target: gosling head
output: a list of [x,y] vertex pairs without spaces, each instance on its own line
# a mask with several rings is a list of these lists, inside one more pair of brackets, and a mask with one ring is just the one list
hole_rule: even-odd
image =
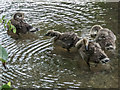
[[24,13],[15,13],[13,17],[13,19],[18,20],[22,19],[23,21],[24,17]]
[[51,36],[52,37],[61,35],[61,33],[57,31],[52,30],[48,30],[46,34],[44,35],[47,36]]
[[99,25],[95,25],[91,28],[90,33],[91,37],[95,38],[97,34],[100,29],[104,29]]
[[[110,60],[107,55],[101,48],[101,47],[98,43],[94,42],[91,42],[89,45],[89,51],[88,49],[90,56],[89,54],[90,60],[91,61],[92,61],[96,63],[100,63],[99,62],[103,64],[105,64],[109,62]],[[92,52],[92,53],[91,54],[91,52]]]
[[95,39],[96,42],[99,43],[102,48],[102,49],[112,51],[113,49],[114,51],[116,47],[115,40],[116,42],[116,37],[112,31],[106,28],[102,29],[101,28],[100,33],[99,31]]
[[[97,63],[102,62],[100,63],[105,64],[109,62],[110,60],[104,51],[103,51],[98,43],[92,41],[88,41],[85,37],[84,39],[80,40],[76,43],[76,46],[79,50],[79,52],[84,60],[89,63],[89,61]],[[88,59],[90,60],[87,60]]]

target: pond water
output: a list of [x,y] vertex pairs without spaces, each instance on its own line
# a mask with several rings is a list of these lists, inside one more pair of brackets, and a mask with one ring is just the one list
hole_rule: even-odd
[[14,2],[10,2],[6,2],[0,3],[0,16],[6,15],[6,19],[11,19],[13,14],[19,11],[25,13],[25,20],[30,24],[40,29],[38,32],[32,33],[27,34],[22,36],[21,38],[16,40],[9,35],[7,33],[3,28],[3,26],[0,26],[0,36],[1,40],[0,44],[7,50],[9,56],[7,61],[7,65],[8,69],[4,69],[3,67],[0,67],[1,71],[1,76],[0,81],[2,81],[2,84],[6,83],[10,81],[13,88],[23,87],[28,88],[28,87],[35,88],[84,88],[88,87],[99,88],[118,88],[118,60],[117,55],[118,55],[117,51],[118,47],[117,47],[116,51],[109,53],[106,52],[111,60],[110,64],[109,64],[112,69],[104,70],[102,69],[106,68],[101,66],[96,69],[95,68],[91,71],[89,71],[87,66],[84,62],[80,57],[78,53],[74,48],[69,52],[62,48],[53,44],[53,39],[44,36],[48,30],[54,30],[62,32],[73,31],[79,34],[78,35],[83,37],[88,35],[90,29],[93,25],[98,24],[102,26],[110,29],[114,32],[118,40],[120,37],[118,34],[118,2],[111,3],[97,2],[90,2],[86,3],[82,2],[77,3],[71,2],[70,3],[66,2]]

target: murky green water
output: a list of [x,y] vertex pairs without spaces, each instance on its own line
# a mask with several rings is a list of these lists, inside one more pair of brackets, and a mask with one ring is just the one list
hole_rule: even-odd
[[111,53],[107,53],[111,60],[110,64],[113,70],[104,71],[104,68],[100,67],[95,70],[94,67],[92,72],[88,71],[88,67],[84,62],[79,56],[76,50],[73,48],[70,53],[65,50],[59,46],[53,45],[53,40],[43,35],[49,30],[54,30],[62,32],[71,31],[77,32],[79,36],[87,36],[90,29],[94,24],[99,24],[104,27],[111,29],[116,35],[119,40],[120,36],[118,34],[118,3],[103,3],[105,2],[99,3],[86,3],[82,2],[78,3],[70,2],[71,3],[65,2],[13,2],[5,3],[5,2],[0,4],[0,16],[5,15],[7,19],[10,19],[15,12],[19,11],[25,13],[25,18],[27,22],[35,27],[41,28],[37,33],[24,35],[20,39],[16,40],[7,35],[7,31],[3,31],[3,26],[0,26],[0,36],[1,40],[0,44],[5,47],[9,55],[9,59],[7,60],[7,64],[8,70],[5,70],[2,66],[1,69],[2,77],[0,80],[2,83],[6,83],[10,80],[14,88],[22,87],[29,88],[27,87],[38,88],[40,87],[45,88],[79,88],[83,87],[104,88],[118,88],[118,61],[117,54],[118,56],[117,50]]

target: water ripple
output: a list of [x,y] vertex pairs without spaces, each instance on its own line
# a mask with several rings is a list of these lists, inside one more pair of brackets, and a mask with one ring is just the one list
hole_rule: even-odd
[[[76,32],[80,36],[84,36],[88,35],[88,32],[93,25],[97,23],[97,24],[101,24],[102,26],[106,26],[107,22],[105,22],[107,13],[106,12],[110,13],[115,11],[110,11],[107,9],[100,6],[103,4],[89,3],[85,3],[83,2],[79,3],[57,2],[18,2],[8,2],[10,3],[6,3],[0,4],[0,16],[5,15],[6,15],[6,19],[10,19],[16,11],[17,12],[21,12],[25,13],[25,20],[30,24],[41,29],[37,32],[31,35],[25,35],[30,37],[31,38],[27,39],[23,36],[23,38],[21,39],[16,40],[12,38],[5,33],[8,33],[4,30],[2,24],[0,27],[0,36],[1,40],[0,44],[6,49],[8,53],[8,58],[7,63],[8,71],[3,68],[2,73],[2,78],[0,78],[0,80],[4,83],[6,83],[11,80],[13,88],[22,87],[29,87],[38,88],[36,87],[48,88],[52,87],[57,88],[76,88],[92,86],[88,84],[92,84],[95,87],[91,81],[92,81],[93,77],[95,77],[94,83],[99,84],[98,86],[105,87],[105,85],[102,86],[102,84],[97,82],[100,80],[96,80],[100,77],[100,78],[107,77],[103,80],[110,80],[112,75],[113,76],[117,77],[117,76],[110,74],[111,75],[102,74],[96,75],[89,73],[85,73],[84,70],[80,70],[79,66],[80,66],[82,62],[76,54],[76,52],[66,52],[65,50],[58,47],[53,48],[53,39],[48,39],[48,38],[44,36],[47,30],[56,30],[61,32],[72,31]],[[111,82],[110,84],[108,81],[109,85],[106,87],[112,87],[110,85],[115,86],[117,81]],[[33,39],[34,35],[38,37],[37,39]],[[107,83],[105,82],[107,81],[100,81],[102,82]],[[111,25],[111,26],[115,28],[115,26]],[[113,21],[115,20],[111,20],[111,22]],[[118,14],[113,14],[116,15]]]

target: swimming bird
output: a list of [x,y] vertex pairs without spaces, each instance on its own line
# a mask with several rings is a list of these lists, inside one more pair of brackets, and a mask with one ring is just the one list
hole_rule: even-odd
[[[38,31],[37,27],[36,30],[32,31],[29,30],[33,28],[33,27],[27,23],[25,22],[24,17],[24,13],[17,12],[19,13],[15,13],[12,19],[10,20],[12,25],[14,25],[16,29],[16,33],[18,36],[21,32],[21,34],[26,34],[28,32],[33,32]],[[9,29],[9,26],[6,27]],[[10,30],[7,31],[10,32]]]
[[78,41],[81,39],[77,34],[73,32],[69,32],[61,33],[57,31],[51,30],[49,30],[46,34],[46,36],[56,37],[54,38],[54,42],[59,41],[61,41],[62,45],[62,47],[67,49],[67,51],[71,51],[70,50],[71,47],[75,47],[75,45],[77,42]]
[[88,41],[88,39],[84,38],[80,40],[76,43],[75,47],[78,49],[78,52],[81,56],[83,60],[85,60],[89,67],[90,67],[90,63],[88,62],[93,62],[97,64],[101,62],[103,64],[105,64],[109,62],[110,60],[103,50],[102,50],[100,45],[97,43],[93,41]]
[[115,41],[116,41],[116,37],[114,33],[110,30],[107,28],[103,28],[99,25],[95,25],[91,28],[90,33],[91,37],[96,38],[94,40],[98,43],[99,43],[103,50],[115,50],[116,46]]

